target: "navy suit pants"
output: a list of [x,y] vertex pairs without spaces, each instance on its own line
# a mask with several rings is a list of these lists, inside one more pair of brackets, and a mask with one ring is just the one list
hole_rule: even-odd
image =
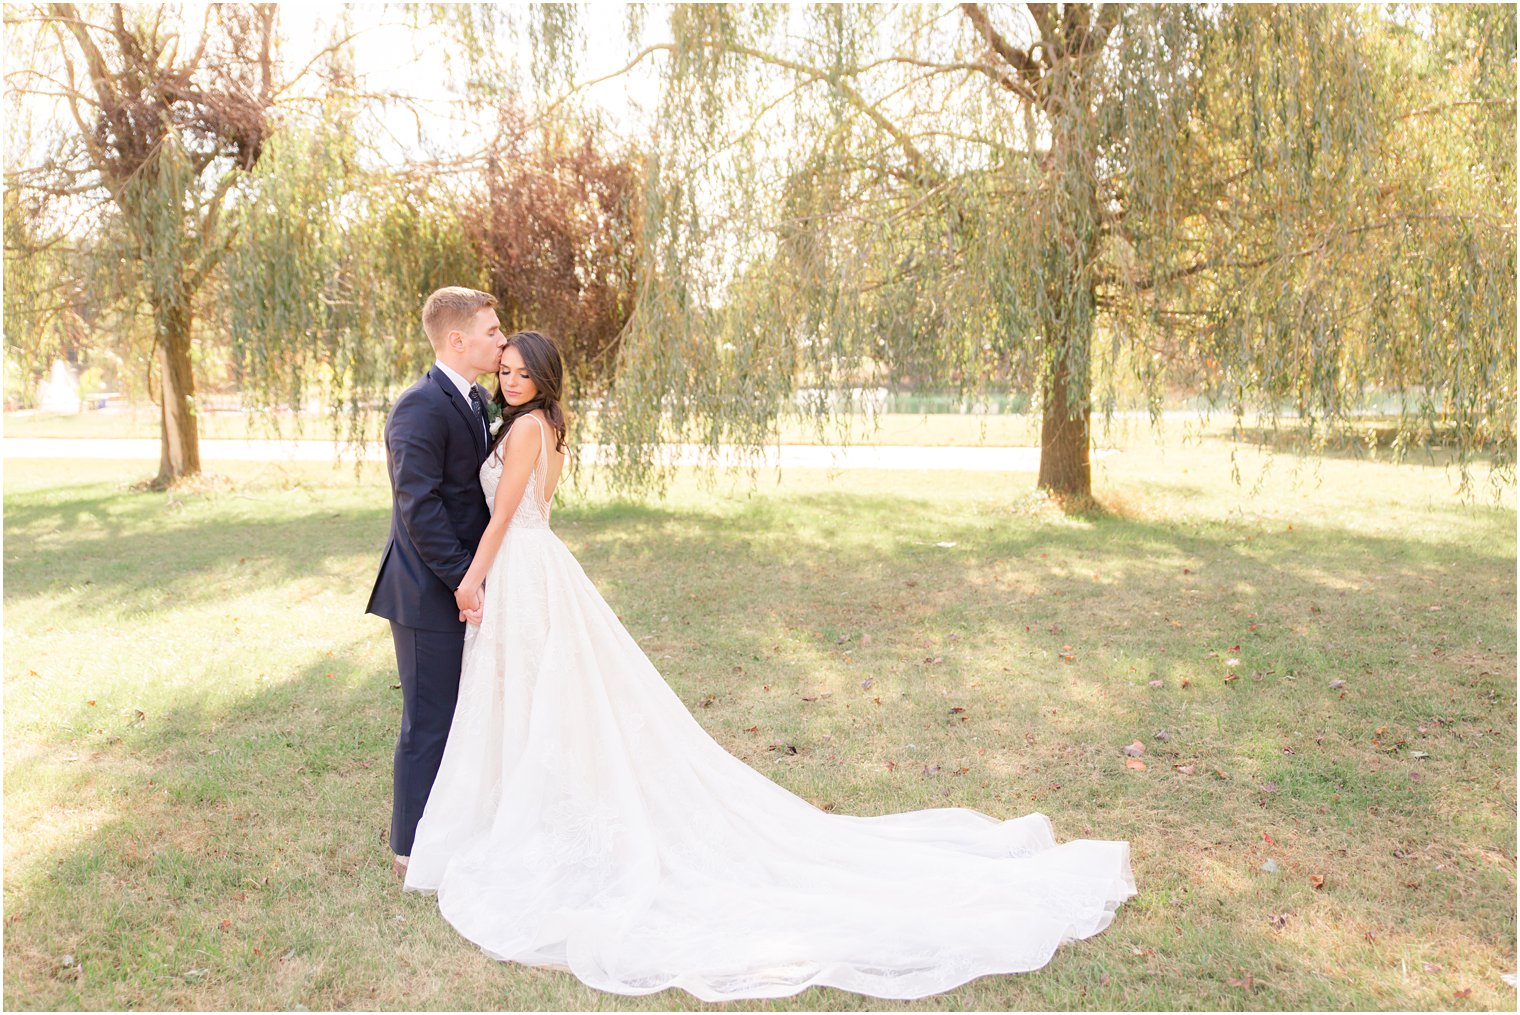
[[458,696],[464,639],[463,632],[429,631],[391,622],[403,699],[403,718],[394,757],[393,806],[390,845],[395,854],[409,857],[416,830],[441,763]]

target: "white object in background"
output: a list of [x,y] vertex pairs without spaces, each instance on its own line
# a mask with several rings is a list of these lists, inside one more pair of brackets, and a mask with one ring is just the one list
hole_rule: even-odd
[[77,414],[83,409],[77,370],[62,360],[55,360],[49,377],[38,384],[38,407],[46,412],[65,414]]

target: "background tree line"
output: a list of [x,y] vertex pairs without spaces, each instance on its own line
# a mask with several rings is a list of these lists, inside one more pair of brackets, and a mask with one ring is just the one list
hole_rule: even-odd
[[11,141],[5,193],[6,349],[13,362],[36,367],[69,342],[118,342],[124,362],[152,357],[165,434],[161,483],[195,471],[195,374],[223,376],[255,407],[320,399],[349,437],[374,436],[379,406],[427,365],[415,318],[423,295],[440,283],[481,284],[502,296],[506,325],[547,327],[567,344],[576,397],[592,400],[614,480],[633,489],[659,484],[672,440],[758,447],[793,405],[842,430],[862,389],[929,384],[970,393],[1027,393],[1041,417],[1041,488],[1078,502],[1090,497],[1094,424],[1132,390],[1158,414],[1168,392],[1195,391],[1236,413],[1289,414],[1320,432],[1343,421],[1369,393],[1400,393],[1396,442],[1448,439],[1462,462],[1485,453],[1512,479],[1515,437],[1515,24],[1513,8],[1128,5],[674,6],[662,22],[629,8],[629,70],[656,66],[660,99],[651,130],[631,140],[616,137],[580,99],[585,28],[568,5],[540,5],[517,21],[489,8],[413,8],[411,18],[443,20],[464,51],[526,54],[473,67],[465,91],[493,132],[483,151],[388,165],[363,124],[378,99],[354,85],[352,25],[302,69],[281,60],[277,8],[221,5],[198,12],[54,5],[7,9],[8,103],[48,93],[67,117]]

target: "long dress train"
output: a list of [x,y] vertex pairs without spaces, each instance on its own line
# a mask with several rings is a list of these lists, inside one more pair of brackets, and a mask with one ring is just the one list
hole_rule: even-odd
[[[706,1001],[787,996],[812,985],[829,985],[881,998],[908,999],[939,993],[981,975],[1030,971],[1046,964],[1059,944],[1101,932],[1135,889],[1126,842],[1077,840],[1058,845],[1042,813],[1001,821],[968,809],[935,809],[867,818],[825,813],[738,761],[706,734],[650,663],[549,525],[550,506],[542,497],[550,436],[545,432],[542,451],[487,578],[482,625],[468,629],[458,704],[442,764],[417,832],[405,887],[437,893],[442,915],[494,958],[567,968],[589,986],[622,994],[643,994],[677,986]],[[482,468],[481,481],[492,508],[502,466],[494,454]]]

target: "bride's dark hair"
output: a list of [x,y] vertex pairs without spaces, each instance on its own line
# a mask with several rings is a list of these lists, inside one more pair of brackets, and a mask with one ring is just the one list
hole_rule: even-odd
[[503,350],[516,347],[537,390],[535,398],[519,406],[509,406],[505,399],[498,374],[496,392],[492,400],[501,408],[502,425],[492,439],[488,452],[493,451],[505,437],[515,419],[522,414],[540,408],[556,433],[556,450],[564,452],[567,432],[566,416],[560,400],[563,386],[563,367],[560,351],[553,339],[537,331],[521,331],[509,336]]

